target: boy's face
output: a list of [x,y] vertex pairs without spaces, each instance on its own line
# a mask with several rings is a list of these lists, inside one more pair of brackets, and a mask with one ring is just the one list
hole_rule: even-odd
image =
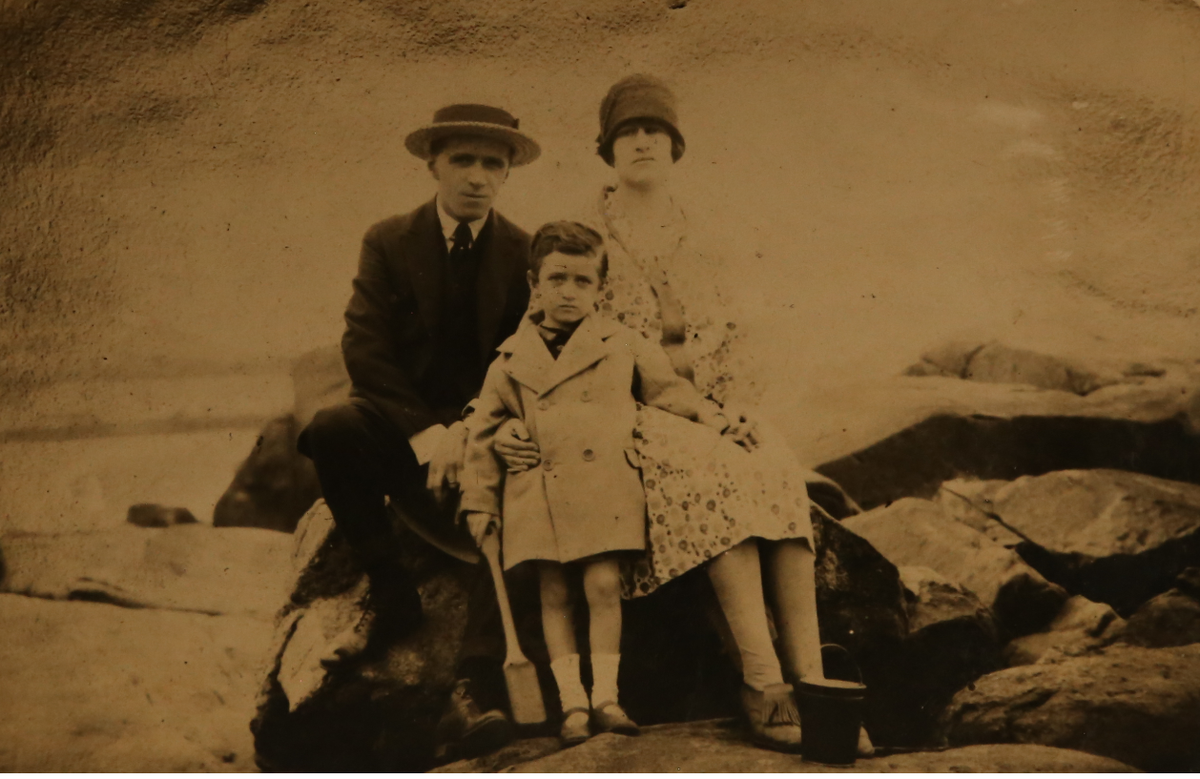
[[571,325],[578,322],[594,311],[602,285],[598,270],[599,258],[591,255],[573,255],[554,252],[544,258],[536,282],[547,324]]

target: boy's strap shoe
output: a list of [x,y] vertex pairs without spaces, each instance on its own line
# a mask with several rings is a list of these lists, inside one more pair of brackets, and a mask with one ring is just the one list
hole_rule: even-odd
[[801,731],[799,714],[793,696],[793,687],[789,684],[781,683],[769,685],[761,692],[743,684],[741,691],[742,702],[751,732],[751,738],[755,743],[773,750],[792,753],[799,752],[801,745]]
[[592,713],[592,724],[596,734],[610,732],[628,736],[640,736],[640,728],[615,701],[606,701],[594,707]]
[[477,757],[494,752],[512,741],[515,729],[505,713],[498,709],[482,712],[470,692],[471,680],[463,679],[458,681],[450,696],[447,708],[439,721],[435,734],[435,759],[439,764]]
[[565,747],[577,746],[590,738],[589,712],[586,708],[578,707],[573,707],[563,712],[564,716],[560,734],[563,743]]

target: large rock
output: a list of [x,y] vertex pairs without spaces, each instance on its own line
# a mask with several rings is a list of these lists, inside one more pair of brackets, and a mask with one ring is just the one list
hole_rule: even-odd
[[1085,751],[1119,760],[1144,770],[1163,771],[1196,770],[1200,763],[1200,644],[1155,650],[1111,645],[1101,656],[1069,658],[1003,670],[978,679],[973,686],[958,693],[943,718],[944,732],[949,744],[1008,743],[1041,744]]
[[209,614],[242,614],[271,619],[286,596],[292,580],[290,570],[291,538],[275,532],[245,528],[214,528],[196,523],[160,529],[144,529],[126,525],[103,531],[43,534],[16,533],[0,536],[0,545],[6,549],[9,570],[1,585],[4,591],[55,599],[92,600],[133,607],[191,611]]
[[253,713],[255,684],[261,676],[272,625],[265,620],[148,609],[125,609],[103,604],[57,601],[0,593],[0,620],[5,628],[0,647],[0,770],[23,772],[118,772],[253,771],[253,746],[245,721]]
[[[318,662],[328,641],[359,615],[363,582],[323,502],[318,502],[296,529],[296,587],[276,626],[275,663],[264,684],[254,730],[261,765],[281,770],[423,770],[432,764],[433,730],[453,681],[455,655],[465,623],[467,592],[473,573],[470,567],[438,553],[413,536],[405,536],[405,561],[418,582],[427,619],[413,635],[392,647],[385,658],[349,673],[328,673]],[[733,715],[738,709],[736,670],[707,618],[714,605],[707,577],[696,571],[660,589],[654,596],[626,602],[622,652],[623,704],[643,724]],[[823,641],[841,644],[851,651],[870,689],[867,718],[873,732],[886,740],[910,714],[889,691],[902,678],[894,658],[907,632],[904,598],[897,570],[869,544],[815,509],[816,575]],[[528,571],[510,571],[509,588],[522,625],[523,649],[538,664],[548,708],[553,711],[556,699],[540,629],[535,582]]]
[[1200,565],[1200,486],[1121,471],[1100,469],[1061,471],[1035,477],[1023,477],[1008,483],[993,483],[976,493],[1009,530],[1022,539],[1015,549],[1046,577],[1092,600],[1110,604],[1120,613],[1130,615],[1142,602],[1172,587],[1175,579],[1187,566]]
[[1074,596],[1065,603],[1059,613],[1044,631],[1012,640],[1004,647],[1004,661],[1006,666],[1028,665],[1037,662],[1051,653],[1067,656],[1078,656],[1096,653],[1122,636],[1125,626],[1125,620],[1121,619],[1111,607],[1090,601],[1080,596]]
[[906,369],[905,374],[911,376],[949,376],[980,382],[1022,384],[1046,390],[1059,390],[1084,396],[1103,387],[1124,382],[1136,382],[1147,377],[1162,376],[1164,368],[1137,363],[1089,365],[1080,360],[1046,354],[1027,349],[1013,347],[993,341],[985,344],[953,342],[942,345],[922,355],[920,361]]
[[843,525],[867,540],[895,564],[902,566],[921,566],[933,569],[952,581],[961,583],[991,609],[1002,628],[1012,636],[1034,632],[1045,626],[1058,612],[1069,595],[1060,587],[1051,583],[1022,561],[1017,554],[996,543],[980,532],[948,517],[937,504],[921,499],[903,499],[885,508],[876,509],[843,521]]
[[891,734],[889,744],[910,746],[928,744],[933,739],[937,717],[957,691],[982,675],[999,667],[1000,645],[998,628],[991,612],[974,593],[929,568],[901,567],[900,572],[905,587],[910,631],[894,660],[894,681],[886,690],[894,708],[905,713]]
[[[580,746],[560,751],[555,739],[521,741],[493,756],[451,764],[440,770],[451,772],[497,771],[561,773],[724,773],[844,772],[848,769],[805,762],[801,756],[782,754],[753,746],[735,725],[723,720],[646,727],[640,737],[633,738],[609,734],[595,737]],[[859,759],[850,770],[867,773],[1000,772],[1108,772],[1133,770],[1117,761],[1075,751],[1036,746],[996,744]]]
[[1187,482],[1200,482],[1200,460],[1194,456],[1200,443],[1200,376],[1194,368],[1174,366],[1163,376],[1105,387],[1085,396],[1017,385],[979,383],[944,377],[899,377],[863,386],[840,386],[817,400],[823,414],[790,420],[783,427],[804,461],[822,463],[816,470],[834,479],[866,510],[906,497],[933,497],[942,483],[960,477],[1003,480],[1067,469],[1113,468]]
[[297,439],[302,429],[294,415],[289,414],[270,421],[262,430],[253,449],[238,469],[233,480],[214,508],[213,525],[219,527],[255,527],[292,533],[300,519],[320,495],[320,485],[312,462],[296,450]]
[[1200,601],[1179,589],[1172,589],[1146,602],[1131,616],[1122,634],[1122,641],[1133,645],[1147,647],[1169,647],[1200,643]]

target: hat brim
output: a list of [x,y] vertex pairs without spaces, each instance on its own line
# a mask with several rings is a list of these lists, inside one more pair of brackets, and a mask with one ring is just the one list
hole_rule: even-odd
[[481,122],[442,122],[420,128],[409,134],[405,141],[405,146],[413,155],[425,160],[432,160],[431,147],[436,140],[454,136],[481,137],[496,140],[509,145],[513,151],[510,165],[514,167],[531,163],[540,156],[541,150],[536,141],[518,130],[500,125]]

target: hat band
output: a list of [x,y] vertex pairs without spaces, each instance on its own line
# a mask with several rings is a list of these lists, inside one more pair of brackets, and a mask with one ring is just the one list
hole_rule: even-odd
[[433,124],[470,122],[474,123],[493,124],[518,130],[519,121],[506,111],[490,106],[474,104],[459,104],[444,107],[435,112],[433,119]]

